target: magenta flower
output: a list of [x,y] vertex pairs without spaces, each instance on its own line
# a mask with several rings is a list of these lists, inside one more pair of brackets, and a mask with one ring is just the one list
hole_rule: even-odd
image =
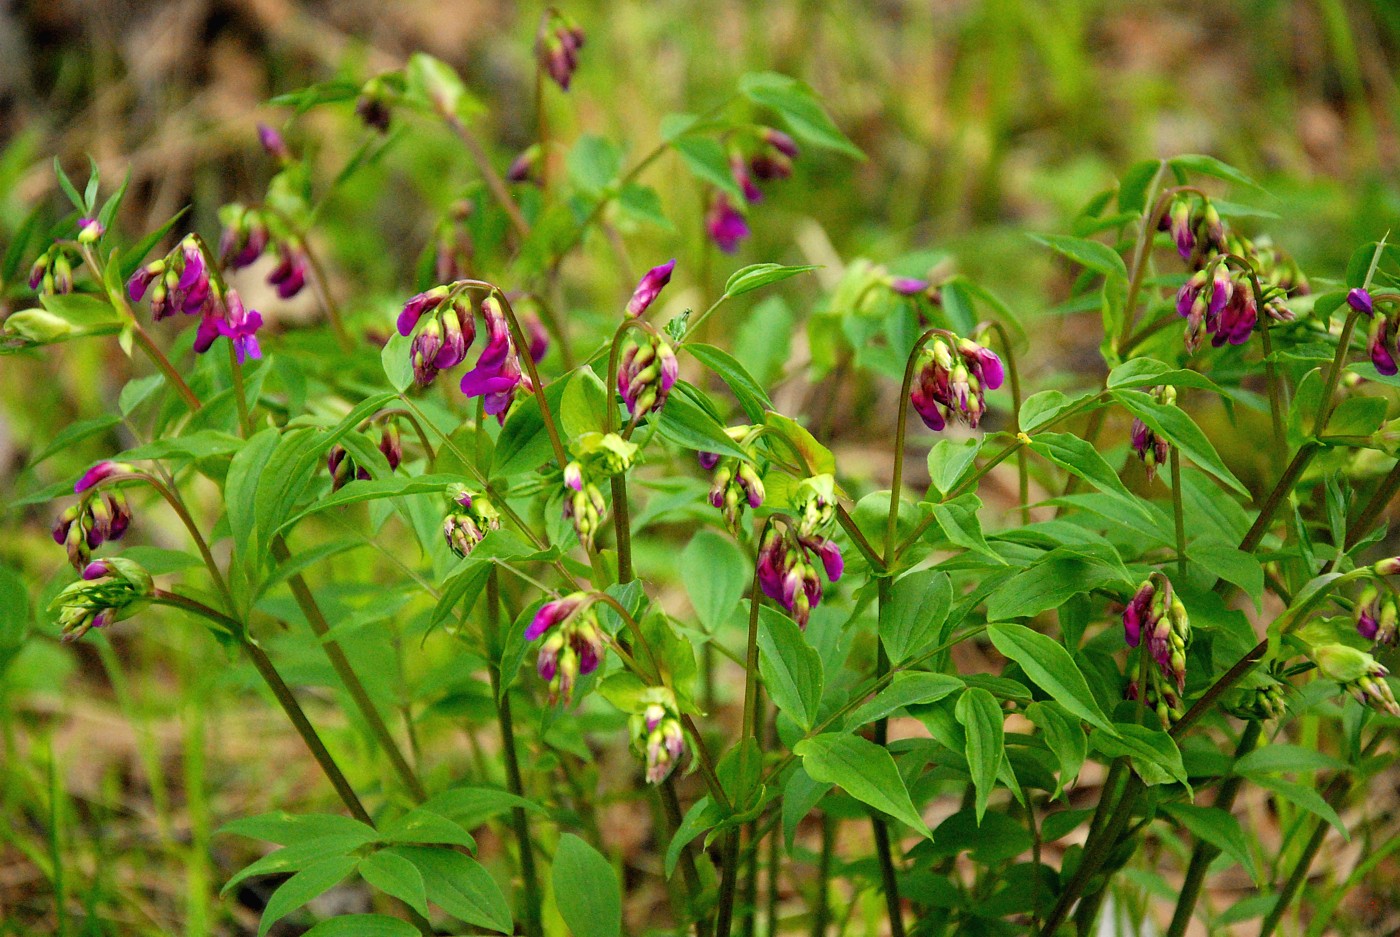
[[750,229],[744,216],[734,208],[727,195],[719,191],[715,196],[707,216],[707,228],[709,235],[722,252],[733,254],[737,251],[739,243],[750,235]]
[[763,195],[755,183],[748,165],[740,154],[735,153],[731,155],[730,162],[731,175],[736,183],[740,188],[746,200],[751,203],[762,201]]
[[268,283],[276,288],[277,295],[283,299],[289,299],[297,295],[305,285],[308,263],[305,255],[302,251],[279,245],[279,264],[268,274]]
[[283,137],[277,130],[266,124],[260,122],[256,125],[259,141],[265,151],[274,158],[282,162],[288,162],[292,159],[292,155]]
[[537,52],[541,65],[562,90],[569,91],[572,77],[578,66],[578,53],[585,43],[585,35],[582,29],[570,19],[557,11],[551,10],[541,29],[537,42]]
[[889,280],[889,285],[892,290],[900,295],[911,296],[924,293],[930,286],[929,280],[907,277],[894,277]]
[[114,475],[135,471],[129,464],[105,460],[97,463],[87,470],[74,485],[74,494],[81,494],[101,482]]
[[1368,339],[1368,349],[1371,360],[1378,373],[1387,376],[1394,376],[1400,369],[1397,365],[1397,355],[1400,355],[1397,339],[1395,324],[1387,315],[1377,315],[1372,318]]
[[460,383],[461,392],[468,397],[483,396],[485,412],[497,416],[502,425],[517,388],[524,383],[519,361],[505,316],[495,296],[488,296],[480,303],[486,330],[486,344],[478,359],[475,367],[464,375]]
[[445,300],[450,292],[450,288],[444,285],[435,287],[412,297],[404,306],[397,320],[397,329],[402,336],[410,335],[423,314],[433,310]]
[[1189,261],[1195,246],[1195,237],[1191,220],[1191,211],[1190,204],[1184,198],[1175,202],[1171,208],[1169,226],[1172,237],[1179,254],[1184,261]]
[[1351,308],[1370,317],[1374,312],[1374,306],[1372,298],[1367,290],[1363,288],[1353,288],[1347,293],[1346,302]]
[[669,283],[677,261],[674,258],[665,263],[651,268],[641,279],[627,305],[626,311],[629,316],[638,317],[653,303],[663,288]]
[[229,339],[234,347],[238,363],[243,364],[247,358],[261,359],[261,352],[257,334],[263,323],[263,318],[259,312],[245,309],[235,290],[229,288],[224,303],[224,315],[215,321],[218,333]]

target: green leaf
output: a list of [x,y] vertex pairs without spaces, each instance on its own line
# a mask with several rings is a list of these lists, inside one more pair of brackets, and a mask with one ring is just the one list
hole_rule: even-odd
[[1222,395],[1226,392],[1214,382],[1199,372],[1183,369],[1175,369],[1155,358],[1139,357],[1130,360],[1114,368],[1106,379],[1106,387],[1110,389],[1126,389],[1167,385],[1208,390]]
[[367,501],[418,494],[435,494],[444,495],[448,486],[461,480],[460,476],[443,474],[414,476],[396,474],[386,478],[363,480],[354,480],[290,518],[278,528],[279,532],[289,529],[308,516],[334,508]]
[[411,924],[403,920],[382,915],[366,914],[341,916],[321,922],[304,933],[303,937],[419,937],[419,931]]
[[954,676],[936,673],[902,671],[895,674],[889,686],[851,713],[845,720],[845,729],[854,730],[891,714],[905,707],[932,703],[951,695],[964,687],[963,681]]
[[[673,393],[662,410],[657,421],[658,433],[664,438],[681,447],[701,452],[711,452],[748,459],[747,454],[726,434],[722,425],[704,409],[683,393]],[[678,388],[685,382],[677,382]]]
[[450,849],[401,845],[393,850],[412,863],[422,875],[429,900],[454,917],[466,923],[483,927],[505,934],[513,932],[513,918],[509,904],[489,872],[472,858]]
[[1230,813],[1220,808],[1171,803],[1162,804],[1162,810],[1175,819],[1198,839],[1216,847],[1247,871],[1256,884],[1262,886],[1260,871],[1249,848],[1248,841],[1237,819]]
[[774,263],[758,263],[743,268],[735,272],[727,281],[723,295],[725,299],[733,298],[774,283],[817,269],[817,265],[804,265],[786,266]]
[[1089,737],[1091,746],[1105,756],[1112,758],[1129,756],[1134,769],[1149,786],[1175,781],[1184,785],[1188,783],[1180,752],[1173,738],[1164,731],[1129,723],[1116,723],[1117,734],[1094,732]]
[[679,825],[667,848],[664,865],[666,876],[668,880],[673,875],[683,849],[702,832],[716,825],[723,819],[724,815],[708,796],[703,796],[692,805]]
[[1312,785],[1285,780],[1267,772],[1257,771],[1246,774],[1251,782],[1271,791],[1288,802],[1322,819],[1338,831],[1344,839],[1349,840],[1349,833],[1340,817]]
[[1032,450],[1104,492],[1121,500],[1150,522],[1155,519],[1150,510],[1126,488],[1117,472],[1113,470],[1103,458],[1096,447],[1087,441],[1071,434],[1043,433],[1033,439],[1031,445]]
[[1206,175],[1259,190],[1264,191],[1258,183],[1238,169],[1214,157],[1201,154],[1184,154],[1172,158],[1168,161],[1170,165],[1178,170]]
[[1074,261],[1084,267],[1107,276],[1116,274],[1126,279],[1128,274],[1124,261],[1116,251],[1101,242],[1064,235],[1046,235],[1030,234],[1031,239],[1050,248]]
[[952,588],[948,575],[932,570],[923,570],[905,576],[891,583],[888,600],[879,607],[879,638],[892,663],[898,665],[931,651],[943,638],[945,622],[952,603]]
[[476,843],[473,837],[457,823],[426,808],[419,807],[383,826],[379,835],[380,841],[388,843],[446,845],[460,845],[475,853]]
[[381,850],[360,861],[356,871],[371,886],[391,896],[403,901],[426,919],[429,913],[426,888],[422,875],[412,863],[390,850]]
[[1341,760],[1311,748],[1272,741],[1235,760],[1234,773],[1251,775],[1268,772],[1307,772],[1319,770],[1348,770],[1349,766]]
[[263,937],[271,926],[283,917],[317,897],[337,884],[354,871],[358,863],[357,858],[350,856],[333,856],[313,864],[298,872],[285,882],[273,893],[263,912],[257,933],[258,937]]
[[454,787],[435,795],[424,803],[423,807],[450,819],[467,829],[474,829],[495,817],[516,808],[544,814],[544,809],[534,802],[499,789],[483,787]]
[[945,497],[952,492],[974,463],[977,455],[981,451],[982,440],[976,437],[958,441],[947,439],[939,440],[930,450],[926,461],[932,486],[940,496]]
[[581,190],[598,196],[616,179],[621,169],[622,155],[617,146],[605,138],[591,134],[583,134],[566,155],[565,163],[570,181]]
[[751,578],[752,565],[743,552],[731,539],[709,530],[700,530],[681,553],[682,581],[701,625],[711,634],[729,622]]
[[334,814],[294,814],[284,811],[276,811],[256,816],[238,819],[223,826],[216,833],[220,835],[238,835],[284,845],[304,843],[327,837],[352,839],[359,838],[358,846],[374,842],[378,834],[373,827],[352,818]]
[[410,352],[412,341],[411,336],[404,336],[395,331],[381,350],[381,364],[390,386],[398,393],[404,393],[413,385],[415,378]]
[[1249,498],[1249,492],[1229,470],[1205,435],[1184,411],[1175,406],[1161,404],[1146,393],[1133,390],[1115,390],[1112,396],[1153,431],[1166,439],[1204,470],[1241,495]]
[[1094,396],[1088,392],[1070,398],[1058,390],[1047,390],[1032,395],[1023,402],[1020,413],[1020,424],[1022,431],[1029,433],[1048,423],[1069,409],[1078,405]]
[[121,420],[114,416],[102,416],[93,419],[80,421],[70,424],[55,434],[48,444],[28,462],[28,467],[32,469],[55,454],[69,449],[83,440],[103,432],[119,424]]
[[820,148],[835,150],[857,159],[864,159],[864,154],[836,127],[809,88],[792,78],[772,72],[743,74],[739,83],[740,92],[752,102],[773,109],[796,138]]
[[607,859],[576,835],[565,832],[561,837],[555,854],[552,873],[553,888],[559,913],[575,937],[620,937],[622,922],[622,896],[616,874]]
[[1005,560],[988,546],[983,536],[978,514],[982,506],[981,500],[974,494],[968,493],[945,503],[921,503],[930,510],[946,538],[954,544],[979,554],[1000,565],[1005,565]]
[[1254,555],[1241,551],[1232,545],[1216,540],[1198,540],[1188,545],[1187,554],[1190,560],[1199,564],[1205,569],[1225,580],[1240,587],[1255,601],[1256,607],[1260,609],[1263,595],[1264,575],[1262,564]]
[[120,313],[105,299],[92,294],[82,293],[71,293],[67,294],[45,294],[40,296],[40,301],[44,309],[62,318],[79,330],[90,330],[123,325],[124,321]]
[[1056,702],[1037,702],[1026,706],[1025,716],[1044,733],[1047,746],[1058,760],[1060,769],[1054,796],[1058,796],[1063,788],[1074,785],[1087,754],[1087,738],[1079,718],[1072,715]]
[[800,466],[814,474],[835,474],[836,464],[833,454],[815,439],[809,431],[794,420],[775,411],[770,411],[765,414],[764,425],[779,434],[789,445],[781,448],[789,450],[794,449],[801,455]]
[[672,141],[672,146],[688,169],[696,178],[725,192],[736,205],[747,204],[742,191],[734,179],[729,166],[728,158],[722,145],[710,137],[698,136],[681,136]]
[[683,348],[720,377],[734,394],[749,420],[762,423],[765,411],[772,409],[773,404],[764,388],[744,367],[740,362],[728,353],[714,346],[698,343],[686,343]]
[[955,708],[955,717],[964,728],[966,735],[966,756],[975,791],[975,808],[978,823],[984,816],[990,794],[994,787],[1004,754],[1004,715],[996,699],[987,689],[973,687],[966,690],[958,699]]
[[[553,448],[541,415],[538,397],[533,394],[513,405],[497,439],[490,474],[493,479],[536,470],[553,456]],[[545,393],[552,414],[558,415],[568,379],[560,379],[546,386]]]
[[814,723],[822,694],[823,672],[820,656],[806,641],[802,632],[793,620],[771,608],[760,605],[760,626],[758,634],[758,644],[760,651],[759,667],[764,686],[776,706],[791,718],[804,730],[810,730]]
[[1000,653],[1019,664],[1027,676],[1067,710],[1095,727],[1113,735],[1116,730],[1100,708],[1082,673],[1067,650],[1054,640],[1022,625],[1011,623],[995,623],[988,626],[987,632],[993,644]]
[[987,615],[992,620],[1009,620],[1033,616],[1048,609],[1058,607],[1071,597],[1089,591],[1119,579],[1119,573],[1105,562],[1064,548],[1058,548],[1000,585],[987,599]]
[[55,156],[53,162],[54,171],[61,189],[69,200],[80,213],[86,213],[86,205],[69,177],[62,167],[59,157]]
[[803,768],[816,781],[838,785],[858,800],[898,819],[925,837],[931,837],[931,833],[913,804],[904,781],[888,751],[884,748],[858,736],[839,733],[826,733],[800,741],[793,750],[802,760]]
[[568,438],[574,438],[588,432],[603,432],[606,415],[606,410],[610,403],[616,408],[616,403],[609,395],[603,381],[589,366],[585,365],[577,370],[568,378],[561,401],[559,417],[564,436]]

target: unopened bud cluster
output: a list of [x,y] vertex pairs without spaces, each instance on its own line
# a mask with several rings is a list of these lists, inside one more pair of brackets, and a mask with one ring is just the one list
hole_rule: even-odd
[[[1154,480],[1157,469],[1167,461],[1170,451],[1170,445],[1166,439],[1160,436],[1140,419],[1135,418],[1131,426],[1130,437],[1131,446],[1145,466],[1148,481]],[[1152,391],[1152,395],[1158,403],[1166,405],[1176,405],[1176,389],[1169,385],[1155,387]]]
[[81,579],[65,587],[50,604],[49,609],[56,614],[64,642],[79,640],[90,628],[101,628],[134,615],[146,607],[154,595],[154,584],[149,573],[136,562],[118,557],[95,560],[83,569]]
[[1400,718],[1400,705],[1387,681],[1388,670],[1366,652],[1341,644],[1328,644],[1310,648],[1310,655],[1324,678],[1334,681],[1360,703]]
[[757,456],[752,445],[760,429],[754,426],[742,425],[727,428],[726,433],[741,450],[749,454],[748,459],[705,452],[699,453],[698,457],[701,467],[712,472],[711,485],[708,498],[712,506],[719,510],[731,532],[738,534],[744,507],[757,508],[763,503],[766,493],[756,465]]
[[642,693],[639,700],[642,710],[631,715],[629,726],[633,748],[645,761],[647,783],[658,784],[667,778],[678,764],[685,748],[684,733],[676,700],[671,690],[663,687],[651,687]]
[[544,604],[535,615],[524,636],[527,641],[543,639],[537,656],[537,673],[547,683],[551,703],[571,701],[576,679],[597,669],[605,650],[605,639],[597,617],[592,596],[583,592],[576,592]]
[[989,349],[973,341],[948,334],[936,337],[920,350],[910,394],[910,402],[929,430],[942,431],[949,421],[964,423],[973,428],[977,427],[986,411],[985,391],[998,389],[1003,384],[1004,370],[999,357]]
[[[764,594],[781,605],[801,627],[805,628],[813,608],[818,606],[823,596],[823,587],[816,563],[820,563],[827,581],[833,583],[839,580],[844,570],[844,561],[840,548],[829,535],[830,519],[829,509],[834,509],[834,491],[829,476],[818,476],[801,482],[794,500],[797,519],[792,523],[773,523],[766,528],[758,551],[757,579]],[[818,521],[825,514],[827,521]]]
[[489,532],[501,528],[500,516],[495,508],[483,494],[471,490],[462,485],[452,485],[447,492],[451,508],[443,523],[444,537],[450,549],[458,556],[467,557]]
[[661,411],[678,376],[678,362],[672,346],[657,334],[647,334],[628,346],[619,365],[617,377],[617,387],[634,422],[651,412]]
[[1156,678],[1170,682],[1178,695],[1184,690],[1186,671],[1186,653],[1191,641],[1192,633],[1186,610],[1180,599],[1176,596],[1169,580],[1161,573],[1155,573],[1140,586],[1124,609],[1123,620],[1126,641],[1129,647],[1136,648],[1145,640],[1145,651],[1157,665]]
[[571,522],[584,549],[590,552],[594,551],[596,534],[603,524],[607,503],[599,487],[603,479],[626,472],[635,461],[638,447],[615,433],[586,433],[571,442],[570,449],[574,458],[563,467],[562,480],[564,489],[563,516]]

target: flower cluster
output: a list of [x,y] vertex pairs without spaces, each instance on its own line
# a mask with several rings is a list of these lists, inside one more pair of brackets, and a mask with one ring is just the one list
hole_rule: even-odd
[[1287,685],[1268,674],[1255,671],[1244,678],[1234,694],[1225,698],[1224,707],[1229,714],[1239,719],[1264,721],[1281,718],[1288,710]]
[[828,581],[833,583],[839,580],[844,570],[844,560],[839,546],[826,534],[835,509],[834,481],[829,474],[806,479],[799,484],[794,495],[796,522],[791,524],[771,524],[766,528],[758,553],[757,577],[763,593],[784,607],[800,626],[805,628],[811,612],[821,601],[823,588],[811,555],[816,553]]
[[467,557],[490,531],[499,529],[501,525],[500,516],[494,507],[484,495],[472,491],[461,485],[452,485],[448,491],[448,498],[452,508],[444,520],[443,527],[444,536],[448,546],[458,557]]
[[237,293],[214,275],[201,243],[191,234],[166,256],[139,269],[128,281],[128,292],[132,302],[139,302],[149,295],[153,321],[159,321],[176,313],[200,316],[193,348],[198,354],[208,351],[218,337],[226,337],[232,343],[240,363],[249,358],[261,358],[261,352],[257,334],[264,322],[259,312],[245,309]]
[[1378,645],[1393,645],[1400,641],[1400,608],[1397,604],[1397,596],[1388,586],[1380,588],[1369,584],[1362,592],[1355,605],[1355,620],[1357,632],[1366,640]]
[[219,246],[219,261],[226,269],[237,270],[253,265],[270,247],[276,251],[278,261],[268,273],[267,283],[274,288],[279,298],[290,299],[299,294],[306,284],[309,272],[309,259],[304,249],[296,239],[289,237],[275,237],[269,227],[265,214],[257,209],[246,207],[238,202],[222,206],[219,215],[223,225]]
[[678,376],[678,362],[671,345],[657,334],[647,334],[629,346],[620,363],[617,376],[617,388],[623,399],[634,422],[651,412],[662,409]]
[[[1130,437],[1131,446],[1145,466],[1147,478],[1150,483],[1155,477],[1157,468],[1167,461],[1170,451],[1170,444],[1164,437],[1160,437],[1140,419],[1135,418],[1131,426]],[[1170,385],[1160,385],[1152,389],[1152,396],[1160,403],[1167,405],[1174,405],[1176,400],[1175,388]]]
[[749,458],[741,459],[736,456],[722,456],[716,453],[702,452],[697,455],[702,468],[712,472],[711,486],[708,497],[712,506],[721,511],[727,527],[734,533],[738,533],[744,506],[755,509],[763,503],[766,493],[756,465],[756,456],[752,444],[761,428],[756,426],[742,425],[726,428],[726,433]]
[[[126,497],[117,489],[108,489],[100,492],[83,490],[87,494],[79,503],[64,510],[52,528],[54,542],[65,547],[71,566],[80,570],[88,565],[92,551],[105,542],[120,540],[130,525],[132,515]],[[98,463],[110,466],[117,463]]]
[[671,774],[685,751],[684,734],[674,693],[665,687],[652,687],[641,693],[638,703],[644,708],[630,717],[629,726],[633,748],[645,759],[647,783],[660,784]]
[[1334,681],[1361,704],[1400,718],[1400,705],[1386,679],[1389,671],[1366,652],[1341,644],[1327,644],[1313,647],[1309,652],[1322,677]]
[[1217,259],[1191,276],[1178,291],[1176,299],[1177,313],[1187,321],[1185,339],[1187,351],[1193,353],[1199,348],[1203,332],[1212,335],[1212,347],[1219,347],[1225,344],[1239,345],[1247,342],[1259,320],[1259,309],[1251,282],[1245,274],[1233,274],[1229,265],[1224,259]]
[[956,337],[948,333],[946,342],[943,336],[934,338],[921,350],[910,394],[910,402],[929,430],[942,431],[949,420],[963,422],[975,429],[986,411],[985,391],[998,389],[1003,384],[1004,372],[1000,358],[989,349],[970,340]]
[[537,39],[536,50],[540,65],[563,91],[569,91],[572,77],[578,66],[578,53],[585,43],[586,36],[581,27],[571,18],[557,10],[551,8],[544,18]]
[[1145,691],[1140,690],[1137,680],[1130,681],[1123,697],[1130,701],[1137,701],[1141,698],[1143,705],[1157,715],[1164,729],[1169,729],[1175,720],[1184,715],[1184,708],[1180,697],[1174,687],[1159,680],[1149,679]]
[[1166,211],[1158,221],[1158,229],[1169,232],[1181,259],[1196,267],[1210,254],[1226,250],[1226,239],[1224,225],[1214,205],[1206,198],[1194,199],[1183,192],[1173,198]]
[[[763,199],[763,194],[755,180],[767,181],[787,178],[792,172],[792,162],[799,154],[798,147],[789,135],[770,127],[762,127],[756,135],[756,143],[749,152],[737,147],[730,148],[730,172],[746,203],[755,203]],[[741,241],[749,236],[750,230],[744,214],[724,191],[716,191],[712,197],[706,220],[708,233],[717,246],[726,253],[734,253]]]
[[39,256],[31,268],[28,280],[29,288],[44,295],[67,294],[72,292],[74,285],[73,272],[75,260],[80,263],[82,258],[70,255],[70,251],[61,244],[55,244]]
[[597,484],[604,478],[625,472],[633,465],[639,447],[615,433],[602,434],[594,432],[583,434],[571,442],[570,449],[574,458],[563,467],[563,517],[571,522],[584,549],[590,552],[594,550],[596,533],[601,528],[607,504]]
[[1191,629],[1185,607],[1174,593],[1170,581],[1161,573],[1154,573],[1139,588],[1123,610],[1123,622],[1128,647],[1137,648],[1145,636],[1147,643],[1147,651],[1156,664],[1162,680],[1171,680],[1179,694],[1184,690],[1186,671],[1186,652],[1191,640]]
[[1371,318],[1368,336],[1368,351],[1372,362],[1378,373],[1393,377],[1400,369],[1397,364],[1400,359],[1400,306],[1390,302],[1388,311],[1381,311],[1376,308],[1376,299],[1365,288],[1353,288],[1347,293],[1346,302],[1355,311]]
[[146,607],[154,595],[154,584],[149,573],[136,562],[118,557],[93,561],[83,569],[81,579],[65,587],[50,604],[49,610],[57,613],[57,619],[62,629],[62,641],[69,642],[79,639],[91,628],[101,628],[134,615]]
[[600,665],[605,648],[605,638],[597,619],[592,596],[582,592],[576,592],[544,604],[537,613],[523,635],[528,642],[544,638],[537,657],[537,671],[548,686],[551,703],[571,701],[575,682],[579,676],[591,673]]

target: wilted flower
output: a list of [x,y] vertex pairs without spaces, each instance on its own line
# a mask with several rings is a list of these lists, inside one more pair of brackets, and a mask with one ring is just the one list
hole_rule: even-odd
[[1340,643],[1311,647],[1310,654],[1322,676],[1336,682],[1360,703],[1400,718],[1400,707],[1386,679],[1388,670],[1367,653]]
[[626,311],[629,316],[638,317],[651,305],[665,286],[669,283],[676,264],[675,258],[665,263],[651,268],[641,279],[627,305]]
[[49,610],[57,613],[57,619],[62,629],[62,641],[69,642],[79,639],[91,628],[100,628],[135,615],[149,604],[155,592],[151,575],[142,567],[133,561],[114,556],[97,562],[84,571],[84,578],[65,587],[50,604]]
[[999,388],[1005,378],[1000,358],[989,349],[969,340],[955,338],[957,356],[942,337],[937,337],[920,351],[920,361],[911,390],[910,401],[927,427],[934,431],[941,431],[949,419],[964,422],[976,429],[985,411],[985,390]]
[[537,672],[548,683],[550,702],[570,702],[577,676],[590,674],[597,669],[605,650],[603,632],[597,620],[590,594],[576,591],[562,598],[545,603],[537,612],[524,635],[527,642],[544,638],[537,657]]
[[675,768],[684,752],[684,734],[676,701],[672,691],[664,687],[653,687],[641,692],[638,702],[644,708],[632,714],[629,725],[633,748],[644,757],[646,764],[646,779],[648,783],[658,784],[665,780]]
[[711,202],[706,221],[709,235],[722,252],[733,254],[737,251],[739,243],[750,235],[750,230],[745,218],[733,205],[726,194],[722,192],[716,192]]
[[334,444],[327,454],[327,465],[332,481],[332,491],[337,491],[351,480],[369,480],[371,476],[366,468],[360,467],[348,453],[345,447],[339,444]]
[[397,470],[403,460],[403,452],[401,436],[396,421],[389,419],[382,424],[380,439],[378,447],[388,463],[391,470]]
[[793,160],[797,158],[799,151],[793,139],[787,134],[770,127],[764,127],[760,134],[760,139],[766,145],[752,156],[749,162],[749,167],[755,177],[764,181],[787,178],[791,174]]
[[617,388],[634,420],[639,420],[648,413],[662,409],[678,376],[678,361],[670,344],[655,335],[647,335],[628,347],[620,363],[617,376]]

